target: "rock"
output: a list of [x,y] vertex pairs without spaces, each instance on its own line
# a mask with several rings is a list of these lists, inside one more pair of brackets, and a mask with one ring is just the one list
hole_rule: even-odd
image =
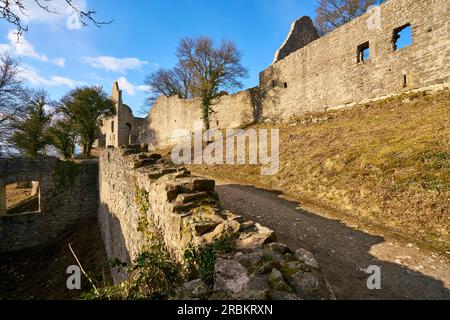
[[164,175],[175,173],[177,172],[177,169],[175,168],[165,168],[161,170],[161,173]]
[[220,291],[232,293],[237,293],[242,291],[247,286],[250,281],[248,274],[247,269],[243,266],[237,261],[232,259],[224,259],[219,257],[216,261],[215,268],[215,278],[214,291]]
[[185,297],[189,297],[195,299],[207,299],[209,296],[211,292],[210,288],[200,279],[198,279],[185,283],[183,286],[183,293]]
[[274,232],[273,231],[258,224],[254,224],[257,230],[256,232],[242,233],[240,238],[236,240],[235,246],[237,250],[242,251],[251,251],[259,249],[262,249],[263,245],[271,242],[275,240]]
[[281,272],[278,270],[274,268],[269,276],[268,280],[271,288],[274,290],[281,291],[290,292],[288,293],[293,293],[293,292],[292,288],[288,285],[287,285]]
[[246,231],[255,227],[255,223],[252,221],[247,221],[243,223],[242,222],[240,231],[242,232]]
[[271,290],[269,293],[270,300],[281,301],[300,300],[301,300],[298,296],[293,293],[282,291],[275,290]]
[[188,203],[184,204],[178,204],[174,206],[174,212],[181,213],[185,213],[189,211],[197,206],[197,204],[193,203]]
[[246,300],[255,301],[268,300],[269,298],[269,290],[245,290],[241,292],[232,296],[233,300]]
[[144,167],[153,165],[155,161],[147,159],[146,160],[134,161],[130,164],[132,168],[136,169]]
[[193,226],[197,235],[198,236],[202,236],[207,233],[211,231],[216,228],[219,223],[217,221],[209,220],[203,220],[201,221],[197,221],[193,223]]
[[208,196],[208,193],[206,192],[197,192],[199,193],[189,194],[179,194],[177,197],[175,202],[178,204],[184,204],[195,201],[199,201],[199,200],[203,199]]
[[229,220],[231,221],[225,221],[217,225],[217,227],[211,232],[204,235],[204,239],[203,239],[206,243],[210,243],[214,241],[215,240],[219,240],[221,239],[234,237],[239,231],[240,227],[239,223],[233,220]]
[[295,257],[301,262],[315,269],[319,270],[319,265],[317,261],[314,257],[312,253],[304,249],[300,249],[295,252]]
[[215,181],[213,180],[202,178],[197,178],[192,180],[192,189],[195,191],[211,191],[211,192],[215,190]]
[[265,244],[265,248],[267,248],[271,250],[279,253],[284,255],[285,254],[293,252],[284,244],[276,242],[274,242],[266,245]]
[[273,261],[282,262],[285,260],[285,256],[282,254],[278,252],[266,248],[262,250],[262,252],[263,256],[268,259]]
[[226,217],[227,220],[232,220],[236,221],[240,223],[243,223],[244,221],[242,216],[232,213],[227,210],[226,209],[223,213]]
[[265,274],[270,273],[273,269],[277,269],[281,267],[281,266],[280,262],[276,261],[268,261],[260,266],[258,270],[258,273],[261,274]]
[[248,269],[253,267],[259,264],[262,260],[263,256],[261,252],[259,251],[255,251],[257,252],[252,252],[244,254],[245,253],[239,252],[237,253],[235,257],[238,261]]
[[320,299],[320,282],[315,276],[310,273],[302,272],[298,272],[287,279],[288,283],[293,287],[295,291],[298,296],[304,299]]

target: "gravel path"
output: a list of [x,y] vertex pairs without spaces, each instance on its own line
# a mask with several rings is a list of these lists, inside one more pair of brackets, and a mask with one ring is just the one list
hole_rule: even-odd
[[[235,183],[216,180],[218,191],[224,208],[244,216],[246,219],[255,221],[275,230],[279,240],[287,244],[293,249],[304,248],[314,253],[322,269],[335,292],[338,299],[450,299],[450,261],[445,257],[425,251],[413,245],[364,231],[356,224],[350,225],[327,214],[305,210],[296,203],[280,198],[277,193]],[[367,281],[368,275],[363,271],[371,265],[381,266],[382,276],[382,290],[367,290]]]

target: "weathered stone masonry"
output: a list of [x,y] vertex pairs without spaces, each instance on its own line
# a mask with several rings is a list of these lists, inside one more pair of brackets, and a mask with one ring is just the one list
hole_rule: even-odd
[[[276,55],[274,63],[260,74],[260,85],[256,88],[220,98],[213,107],[214,111],[211,121],[212,128],[232,128],[244,126],[255,121],[285,121],[294,115],[325,110],[388,95],[439,84],[448,84],[450,80],[450,0],[388,0],[377,9],[371,11],[318,39],[309,18],[303,18],[294,23],[288,37]],[[159,97],[143,125],[139,142],[163,146],[173,143],[171,136],[174,130],[179,128],[191,129],[193,122],[201,119],[200,104],[198,100],[183,100],[175,98]],[[411,24],[413,41],[412,45],[399,50],[394,49],[394,30]],[[370,60],[358,62],[358,46],[369,43]],[[378,28],[378,13],[381,20]]]
[[[373,10],[313,42],[272,65],[260,74],[260,88],[267,93],[261,107],[265,118],[286,119],[293,115],[311,111],[321,111],[341,105],[436,84],[450,82],[450,0],[389,0],[380,6],[380,11]],[[394,29],[411,24],[413,41],[412,45],[396,51],[393,43]],[[370,60],[358,63],[357,55],[358,47],[368,42],[370,49]],[[376,28],[378,11],[380,20],[380,29]]]
[[57,238],[66,230],[81,219],[95,217],[98,206],[98,163],[94,161],[75,163],[62,161],[55,158],[44,158],[32,159],[13,158],[0,160],[0,202],[5,197],[4,190],[5,185],[21,181],[39,181],[40,196],[40,212],[0,216],[0,252],[13,251],[40,245]]
[[[316,261],[311,253],[301,249],[294,253],[284,245],[276,242],[273,231],[249,221],[245,222],[242,218],[221,208],[215,190],[215,181],[191,175],[185,168],[175,167],[165,161],[158,155],[149,153],[147,145],[123,147],[119,149],[109,148],[102,153],[100,160],[100,198],[99,221],[107,253],[110,260],[118,259],[123,262],[132,263],[142,251],[149,240],[143,229],[148,223],[162,235],[166,246],[175,261],[183,262],[186,250],[195,247],[199,247],[225,238],[232,242],[234,250],[230,253],[218,256],[215,265],[214,288],[209,288],[199,279],[186,283],[176,291],[175,299],[267,299],[329,299],[332,295]],[[116,283],[126,279],[126,275],[113,271],[113,278]]]

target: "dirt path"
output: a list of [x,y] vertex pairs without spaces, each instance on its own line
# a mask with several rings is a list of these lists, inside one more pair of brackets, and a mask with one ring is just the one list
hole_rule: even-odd
[[[279,240],[287,244],[294,249],[302,247],[314,253],[322,269],[334,290],[338,299],[450,299],[450,265],[445,257],[426,252],[413,245],[361,230],[358,225],[349,225],[326,214],[308,211],[299,207],[298,203],[283,199],[273,192],[231,182],[219,181],[216,178],[218,191],[224,208],[244,216],[245,218],[262,224],[275,230]],[[367,275],[362,271],[371,265],[380,266],[382,271],[382,290],[367,290]]]

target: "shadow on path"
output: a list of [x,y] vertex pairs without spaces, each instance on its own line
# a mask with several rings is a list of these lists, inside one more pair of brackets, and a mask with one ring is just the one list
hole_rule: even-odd
[[[381,261],[371,253],[372,248],[383,243],[388,253],[392,251],[385,242],[383,237],[372,235],[350,227],[340,221],[328,218],[303,210],[298,209],[298,203],[280,198],[281,193],[256,188],[249,186],[234,184],[220,184],[215,188],[219,194],[224,208],[241,215],[248,219],[262,224],[276,231],[278,239],[296,250],[302,247],[314,253],[324,273],[334,290],[338,299],[450,299],[450,292],[441,281],[396,263]],[[382,290],[367,290],[367,283],[368,275],[362,271],[371,265],[380,266],[382,271]]]

